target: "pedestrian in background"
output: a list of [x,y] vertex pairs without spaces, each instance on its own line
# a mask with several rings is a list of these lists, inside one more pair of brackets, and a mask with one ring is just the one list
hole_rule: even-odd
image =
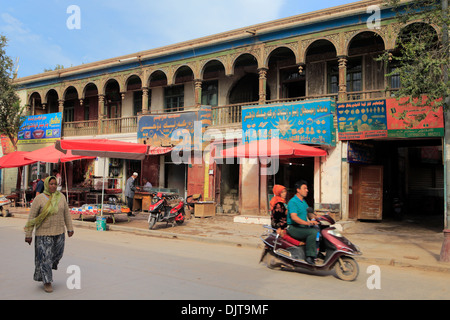
[[52,285],[53,279],[52,269],[56,271],[59,262],[63,255],[65,243],[65,227],[70,238],[74,232],[68,204],[63,194],[57,191],[57,182],[56,177],[50,176],[45,179],[44,184],[44,191],[35,198],[31,207],[28,221],[25,227],[25,241],[31,246],[32,240],[32,234],[35,230],[35,265],[34,280],[44,282],[44,291],[49,292],[53,291]]
[[125,195],[127,199],[127,204],[130,210],[130,213],[129,211],[128,216],[134,216],[134,214],[132,214],[133,202],[135,192],[137,188],[136,189],[135,181],[138,176],[138,172],[134,172],[132,176],[127,180],[125,190]]
[[48,177],[48,173],[45,173],[45,172],[41,174],[41,177],[37,183],[35,191],[35,197],[44,192],[44,180]]

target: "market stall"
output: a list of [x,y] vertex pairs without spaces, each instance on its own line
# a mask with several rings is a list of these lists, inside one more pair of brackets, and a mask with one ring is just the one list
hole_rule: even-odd
[[[74,155],[101,157],[105,159],[103,179],[107,179],[106,174],[106,158],[113,158],[139,160],[143,160],[149,151],[149,145],[105,139],[71,139],[69,140],[60,140],[55,143],[55,148],[64,153],[70,152]],[[105,205],[104,201],[105,191],[105,184],[103,180],[102,184],[102,191],[100,209],[99,205],[95,205],[97,209],[95,215],[102,217],[105,214],[109,214],[113,217],[117,213],[122,213],[122,206],[115,204],[109,204]],[[94,208],[92,205],[92,212],[94,212]],[[90,212],[91,208],[87,210]]]

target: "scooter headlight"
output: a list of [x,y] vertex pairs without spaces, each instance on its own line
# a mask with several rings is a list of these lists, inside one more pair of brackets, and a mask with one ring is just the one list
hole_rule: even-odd
[[343,237],[343,236],[340,231],[336,229],[331,229],[333,230],[328,230],[327,232],[332,235],[336,237]]

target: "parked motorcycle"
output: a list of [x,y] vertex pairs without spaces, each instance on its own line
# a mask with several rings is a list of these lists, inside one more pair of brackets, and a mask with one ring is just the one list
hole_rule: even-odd
[[267,229],[261,238],[265,245],[260,261],[265,263],[270,268],[283,268],[295,271],[301,269],[305,269],[314,271],[334,269],[338,278],[348,281],[352,281],[356,279],[359,273],[359,267],[357,262],[352,256],[358,255],[362,254],[357,246],[353,244],[347,239],[334,227],[335,221],[329,215],[323,215],[316,219],[319,223],[320,235],[320,258],[316,259],[316,264],[310,264],[305,261],[306,256],[304,243],[297,245],[287,237],[282,237],[276,233],[274,229],[269,226],[263,226]]
[[[152,203],[149,207],[149,216],[148,220],[149,224],[149,229],[153,228],[157,222],[167,222],[167,226],[171,222],[173,227],[175,224],[180,225],[184,223],[185,217],[185,212],[184,208],[185,204],[184,200],[177,195],[168,194],[160,192],[152,194]],[[171,206],[168,202],[172,200],[177,200],[176,206]]]

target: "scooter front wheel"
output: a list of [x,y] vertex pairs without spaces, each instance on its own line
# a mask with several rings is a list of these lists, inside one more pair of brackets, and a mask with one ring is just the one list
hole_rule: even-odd
[[334,268],[337,275],[341,280],[348,281],[353,281],[358,277],[359,273],[359,266],[357,262],[352,258],[347,256],[343,256],[338,259],[335,264]]
[[149,229],[152,229],[156,223],[156,215],[152,215],[150,218],[149,223]]

